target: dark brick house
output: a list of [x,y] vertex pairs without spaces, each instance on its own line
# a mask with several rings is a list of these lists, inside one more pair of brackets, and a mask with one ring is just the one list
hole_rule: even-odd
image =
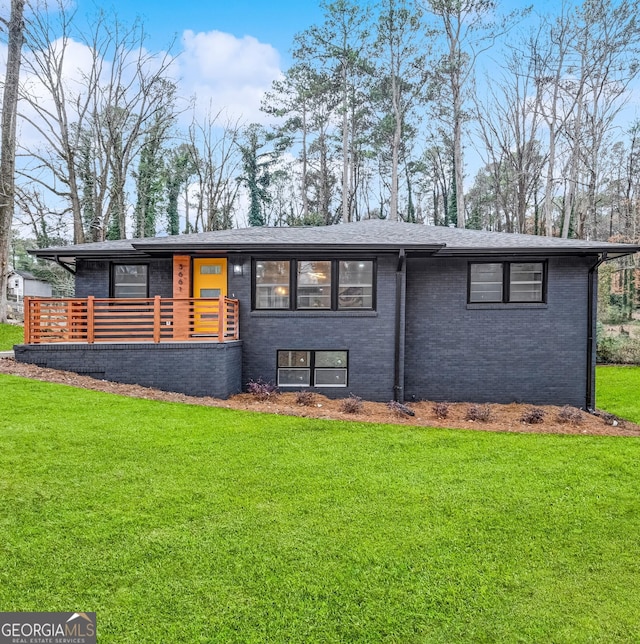
[[160,238],[106,242],[38,250],[33,254],[65,265],[76,274],[76,298],[63,301],[30,301],[26,344],[15,348],[18,360],[197,395],[230,396],[253,378],[276,382],[281,389],[313,389],[336,398],[353,394],[377,401],[422,399],[455,401],[548,403],[593,407],[597,268],[603,261],[639,251],[639,246],[477,231],[374,220],[325,227],[239,229]]

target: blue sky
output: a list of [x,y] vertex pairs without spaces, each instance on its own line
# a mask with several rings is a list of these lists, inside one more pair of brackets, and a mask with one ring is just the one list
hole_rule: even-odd
[[[175,40],[170,53],[177,56],[172,73],[179,87],[178,95],[187,99],[195,97],[196,112],[202,116],[208,112],[216,113],[221,109],[231,121],[264,122],[267,117],[259,108],[263,95],[290,65],[294,35],[323,20],[323,11],[318,0],[281,0],[274,2],[259,0],[183,0],[179,2],[164,0],[113,0],[110,4],[100,5],[108,14],[113,12],[124,24],[131,24],[138,17],[142,20],[147,35],[146,48],[152,52],[164,51]],[[76,8],[76,24],[81,25],[96,15],[98,0],[64,0]],[[79,44],[74,55],[74,62],[80,70],[90,63],[90,51]],[[501,0],[501,10],[505,11],[525,4],[518,0]],[[536,9],[542,12],[548,11],[553,0],[537,0]],[[9,0],[0,0],[0,8],[5,8]],[[44,0],[54,6],[57,0]]]
[[[171,53],[177,56],[174,74],[179,86],[179,95],[186,98],[196,97],[196,111],[202,114],[207,111],[214,113],[222,109],[231,121],[238,119],[243,122],[264,121],[265,115],[259,109],[261,98],[291,62],[290,51],[296,34],[321,21],[323,12],[317,2],[282,0],[276,3],[253,0],[214,0],[210,2],[188,0],[176,3],[165,0],[116,1],[99,6],[109,14],[114,13],[123,24],[132,24],[137,17],[143,22],[147,38],[145,42],[147,49],[153,52],[163,51],[175,40]],[[97,3],[93,0],[69,0],[75,4],[77,25],[91,20],[97,11]],[[79,51],[76,56],[78,68],[89,60],[89,51]],[[6,6],[8,0],[0,0],[0,7]]]
[[[147,29],[152,47],[162,48],[176,35],[179,42],[184,31],[202,32],[221,31],[238,37],[252,36],[263,43],[272,45],[281,55],[285,65],[288,61],[294,35],[321,20],[322,12],[317,2],[284,0],[269,2],[254,0],[215,0],[208,2],[188,0],[176,3],[165,0],[139,0],[135,2],[113,2],[102,6],[112,8],[123,20],[130,22],[137,16],[141,17]],[[78,4],[80,11],[92,12],[92,3],[81,0]]]

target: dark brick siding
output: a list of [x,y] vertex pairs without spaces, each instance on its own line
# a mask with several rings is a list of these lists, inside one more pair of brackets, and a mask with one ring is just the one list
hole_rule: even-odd
[[547,305],[467,305],[467,259],[413,259],[408,261],[405,384],[405,397],[443,401],[509,402],[520,401],[541,404],[568,404],[585,407],[586,380],[588,267],[594,263],[594,258],[550,258],[548,264]]
[[[585,406],[587,337],[587,275],[595,257],[549,258],[547,300],[546,305],[467,305],[467,258],[409,259],[406,266],[406,319],[400,351],[406,355],[399,375],[404,377],[404,399],[415,399],[548,403]],[[349,379],[348,388],[322,388],[317,391],[333,397],[343,397],[353,393],[370,400],[387,401],[394,397],[395,314],[397,255],[377,257],[377,311],[356,313],[330,312],[279,312],[251,311],[251,257],[235,258],[243,262],[243,276],[236,276],[229,270],[229,296],[240,299],[240,337],[242,341],[242,367],[231,377],[245,386],[249,379],[276,380],[276,357],[278,349],[340,349],[349,351]],[[175,390],[204,391],[199,382],[203,378],[208,393],[213,371],[207,359],[193,365],[184,356],[195,354],[190,344],[188,353],[175,353],[176,369],[170,352],[150,370],[149,384]],[[109,262],[80,261],[76,281],[77,296],[109,296]],[[172,296],[172,260],[150,260],[150,295]],[[134,351],[134,357],[125,363],[136,373],[141,354],[135,345],[122,345]],[[121,361],[124,354],[114,351],[108,360]],[[89,362],[75,365],[89,372],[92,368]]]
[[394,373],[395,284],[397,260],[396,255],[377,258],[377,312],[281,312],[251,311],[251,294],[250,259],[245,257],[243,277],[230,276],[229,294],[240,299],[240,336],[243,341],[243,382],[259,378],[275,382],[277,377],[276,355],[279,349],[319,350],[324,349],[349,350],[348,387],[324,388],[315,389],[328,397],[347,397],[351,392],[368,400],[387,401],[393,399]]
[[[92,295],[98,298],[110,298],[110,276],[112,263],[127,263],[126,261],[118,262],[96,261],[78,260],[75,281],[75,296],[83,298]],[[148,264],[149,286],[149,297],[159,296],[171,298],[173,294],[173,288],[172,284],[173,274],[172,259],[150,259],[139,263]]]
[[116,382],[136,384],[193,395],[226,398],[241,391],[241,365],[242,341],[227,343],[178,343],[156,344],[139,343],[121,344],[59,344],[16,346],[15,353],[17,360],[45,367],[70,371]]

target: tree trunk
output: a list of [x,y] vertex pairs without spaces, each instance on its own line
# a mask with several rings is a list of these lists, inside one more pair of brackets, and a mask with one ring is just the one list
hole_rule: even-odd
[[399,181],[398,177],[399,153],[401,143],[402,127],[402,115],[400,109],[397,83],[398,81],[394,75],[392,79],[393,108],[395,120],[395,127],[393,136],[392,151],[392,161],[390,205],[390,219],[397,222],[399,218],[398,211]]
[[457,228],[465,228],[465,205],[463,179],[464,181],[463,170],[462,128],[462,106],[459,93],[461,90],[459,82],[455,87],[454,98],[454,138],[453,142],[454,150],[454,167],[456,187]]
[[17,108],[19,88],[19,78],[24,30],[23,16],[25,0],[12,0],[10,20],[7,26],[8,34],[8,51],[1,120],[0,173],[0,322],[5,322],[7,318],[7,284],[9,251],[15,194],[15,147]]
[[307,119],[306,104],[303,104],[302,109],[302,179],[301,193],[302,199],[302,214],[304,223],[308,222],[309,208],[309,201],[307,193],[308,175],[308,162],[307,139]]
[[342,184],[342,221],[345,223],[351,221],[351,214],[349,204],[349,153],[348,138],[349,128],[347,90],[347,66],[343,63],[343,104],[342,127],[342,145],[343,161]]
[[552,206],[553,198],[554,176],[555,146],[556,142],[554,125],[550,122],[549,127],[549,149],[545,190],[545,195],[543,209],[544,215],[545,235],[550,237],[553,236]]

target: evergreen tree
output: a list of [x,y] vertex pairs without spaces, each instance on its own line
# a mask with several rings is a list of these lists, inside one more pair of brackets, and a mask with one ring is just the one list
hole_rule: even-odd
[[134,175],[137,191],[137,199],[134,213],[136,237],[151,237],[155,236],[160,203],[163,195],[165,175],[163,156],[163,146],[168,136],[169,128],[173,122],[173,114],[165,110],[159,110],[156,115],[154,123],[149,129],[143,141],[139,157],[138,170]]
[[182,144],[171,151],[165,172],[165,176],[164,180],[166,192],[166,198],[167,232],[171,235],[179,235],[179,223],[178,200],[180,193],[190,177],[194,172],[194,166],[193,159],[195,155],[195,151],[190,149],[188,145]]
[[456,227],[458,224],[458,211],[457,186],[455,171],[452,175],[450,193],[449,191],[447,209],[445,216],[445,226],[452,226]]
[[270,167],[274,161],[274,154],[269,152],[259,152],[266,144],[266,137],[261,127],[256,124],[252,124],[246,129],[244,142],[239,145],[242,157],[243,175],[238,178],[239,182],[245,185],[249,193],[250,205],[248,222],[250,226],[267,226],[265,211],[265,205],[270,202],[269,187],[271,179]]

